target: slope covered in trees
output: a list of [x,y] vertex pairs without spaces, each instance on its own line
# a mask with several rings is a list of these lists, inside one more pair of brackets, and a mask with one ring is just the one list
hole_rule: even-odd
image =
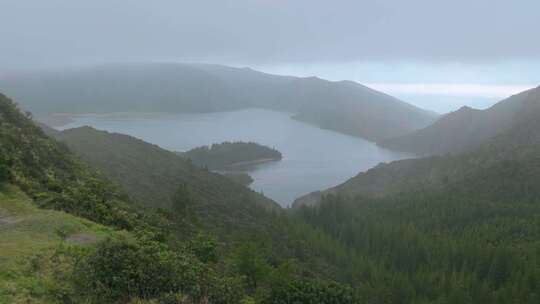
[[515,123],[519,121],[519,116],[522,111],[523,106],[527,104],[530,100],[537,100],[540,93],[540,87],[520,93],[504,100],[485,110],[476,110],[468,107],[464,107],[457,111],[445,115],[439,118],[436,122],[429,126],[406,135],[383,140],[378,142],[380,146],[394,150],[409,152],[421,155],[431,155],[451,153],[458,153],[472,150],[489,140],[499,133],[508,129]]
[[478,171],[496,166],[505,161],[513,161],[523,157],[528,157],[535,153],[534,146],[540,144],[538,135],[540,116],[540,89],[529,91],[524,93],[527,97],[515,111],[512,122],[498,133],[487,139],[475,149],[464,153],[405,160],[398,161],[387,164],[381,164],[374,168],[359,174],[346,182],[333,188],[320,192],[316,192],[297,199],[295,206],[316,204],[324,194],[338,194],[350,196],[360,195],[378,197],[416,190],[435,190],[442,189],[453,183],[475,175]]
[[292,113],[297,119],[330,129],[375,141],[408,133],[426,126],[434,120],[435,114],[418,108],[392,97],[353,82],[332,82],[316,78],[301,78],[271,75],[248,69],[240,69],[214,65],[192,64],[136,64],[130,65],[112,65],[58,72],[44,72],[31,75],[21,75],[0,79],[0,89],[17,98],[27,110],[38,113],[69,112],[78,113],[133,112],[214,112],[257,107]]
[[219,175],[200,168],[174,153],[130,136],[103,131],[99,131],[89,127],[83,127],[63,131],[53,136],[59,140],[65,143],[86,161],[99,170],[111,180],[122,186],[135,200],[144,204],[148,207],[170,208],[172,204],[172,199],[180,184],[188,189],[201,205],[216,208],[222,206],[241,213],[252,204],[270,208],[279,208],[275,203],[261,195],[238,185]]
[[379,198],[361,196],[325,196],[316,208],[301,208],[298,212],[300,217],[334,236],[365,259],[354,272],[359,274],[358,280],[369,282],[364,293],[377,302],[410,303],[533,303],[538,300],[539,284],[538,238],[540,183],[540,147],[538,145],[519,149],[515,152],[530,150],[516,158],[498,161],[488,167],[481,167],[470,174],[436,189],[412,187],[398,194],[390,194]]
[[507,130],[499,134],[488,143],[467,154],[402,161],[381,166],[355,178],[319,199],[315,207],[298,207],[297,216],[330,234],[351,249],[355,250],[362,259],[353,263],[358,281],[368,282],[360,288],[363,295],[375,302],[402,303],[535,303],[540,293],[539,253],[540,177],[540,99],[530,100],[518,114],[520,118]]

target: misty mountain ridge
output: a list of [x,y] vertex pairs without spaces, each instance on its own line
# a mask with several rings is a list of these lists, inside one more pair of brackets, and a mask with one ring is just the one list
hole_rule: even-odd
[[59,113],[162,112],[212,112],[229,111],[250,108],[262,108],[291,113],[299,120],[325,128],[374,141],[403,135],[426,126],[435,120],[436,114],[413,106],[390,96],[351,81],[341,81],[333,82],[313,77],[304,78],[272,75],[245,68],[235,68],[218,65],[202,64],[176,64],[155,63],[151,64],[122,64],[73,69],[66,71],[45,71],[9,77],[0,78],[0,88],[18,100],[24,108],[36,113]]
[[436,155],[469,151],[481,145],[499,133],[509,129],[513,124],[517,123],[530,108],[539,102],[540,87],[517,94],[499,102],[486,110],[477,110],[465,106],[454,112],[444,115],[431,125],[403,136],[382,140],[377,143],[381,146],[389,149],[424,155]]

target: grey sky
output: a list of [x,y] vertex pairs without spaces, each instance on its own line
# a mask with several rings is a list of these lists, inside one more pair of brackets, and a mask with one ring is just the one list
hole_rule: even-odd
[[329,62],[362,61],[491,62],[514,60],[540,60],[540,0],[377,0],[372,1],[350,0],[161,0],[152,1],[134,0],[0,0],[0,67],[17,68],[21,66],[132,60],[168,60],[205,61],[251,65],[260,64],[283,64],[301,62]]
[[421,106],[442,112],[455,109],[464,104],[486,107],[505,96],[540,83],[540,0],[244,0],[0,0],[0,76],[13,70],[111,62],[150,61],[176,61],[205,62],[254,67],[269,72],[302,76],[314,75],[333,80],[347,79],[359,81]]

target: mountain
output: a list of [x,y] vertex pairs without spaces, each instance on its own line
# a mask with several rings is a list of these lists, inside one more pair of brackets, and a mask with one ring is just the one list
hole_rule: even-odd
[[[536,89],[525,92],[498,104],[488,112],[467,109],[459,111],[461,115],[450,114],[440,119],[438,123],[447,122],[454,118],[479,115],[475,113],[507,113],[511,111],[512,115],[500,115],[503,126],[492,126],[490,133],[496,132],[489,137],[470,145],[470,151],[461,153],[404,160],[379,165],[350,179],[346,182],[333,188],[320,192],[314,192],[296,200],[293,206],[312,205],[318,204],[323,196],[329,194],[339,194],[353,197],[359,195],[371,197],[381,197],[395,195],[412,191],[439,190],[444,189],[455,183],[466,184],[463,180],[468,180],[469,185],[478,184],[470,178],[477,175],[486,170],[496,170],[500,164],[507,162],[520,161],[534,158],[540,143],[540,89]],[[459,124],[450,124],[455,127]]]
[[464,107],[454,112],[445,115],[429,126],[406,135],[387,139],[377,142],[380,146],[394,150],[398,150],[423,155],[437,155],[449,153],[458,153],[471,150],[486,142],[497,134],[507,129],[517,120],[516,116],[522,111],[524,105],[530,100],[537,100],[540,93],[540,87],[520,93],[504,100],[485,110],[476,110],[468,107]]
[[252,70],[205,64],[133,64],[129,65],[113,65],[57,71],[45,71],[0,78],[0,88],[19,100],[26,109],[36,113],[70,112],[75,113],[138,112],[216,112],[256,107],[292,113],[296,119],[322,127],[375,141],[403,135],[426,126],[435,120],[436,114],[417,108],[395,98],[350,81],[331,82],[314,77],[303,78],[272,75]]

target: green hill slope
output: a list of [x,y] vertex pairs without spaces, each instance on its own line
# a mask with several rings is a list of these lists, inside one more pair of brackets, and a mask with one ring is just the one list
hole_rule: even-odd
[[[151,204],[131,201],[127,195],[86,165],[65,145],[47,136],[5,96],[0,95],[0,233],[3,240],[0,244],[0,301],[10,303],[251,303],[271,303],[287,301],[292,297],[300,302],[315,298],[360,303],[360,297],[350,288],[337,284],[336,280],[352,283],[346,271],[346,263],[353,254],[324,234],[279,212],[271,212],[250,198],[245,188],[222,177],[196,169],[200,174],[188,178],[196,179],[197,189],[193,181],[177,188],[169,210],[142,207]],[[137,148],[164,159],[179,160],[183,166],[188,163],[173,154],[132,138],[117,137],[131,148],[138,144],[143,146]],[[85,129],[99,138],[109,138],[110,134]],[[234,201],[226,196],[235,196]]]
[[63,285],[55,280],[55,272],[60,273],[63,267],[72,267],[71,262],[51,258],[60,247],[65,246],[77,248],[91,246],[107,238],[123,235],[122,233],[108,227],[62,212],[38,208],[34,202],[16,187],[3,185],[0,194],[0,255],[0,303],[57,303],[53,294],[55,292],[62,292]]
[[96,130],[89,127],[84,127],[62,131],[54,136],[65,143],[84,160],[96,168],[108,178],[118,184],[138,202],[148,207],[159,208],[171,208],[174,194],[180,186],[186,187],[193,195],[201,209],[221,208],[231,213],[231,217],[241,217],[244,212],[250,213],[250,205],[256,205],[268,209],[279,210],[280,208],[276,203],[259,194],[237,184],[220,175],[200,168],[174,153],[130,136]]
[[454,183],[462,182],[468,178],[472,184],[472,177],[484,170],[494,169],[504,162],[526,161],[534,157],[540,142],[539,132],[540,128],[540,95],[538,90],[526,92],[529,98],[521,103],[520,110],[516,110],[511,123],[503,128],[499,133],[492,136],[481,144],[476,145],[477,149],[464,153],[397,161],[387,164],[382,164],[365,172],[361,173],[342,184],[322,192],[316,192],[300,198],[295,202],[295,206],[316,204],[324,194],[340,194],[350,196],[362,195],[377,197],[419,190],[434,190],[443,189]]
[[512,126],[475,150],[464,154],[401,161],[380,166],[362,174],[310,201],[316,207],[296,209],[298,217],[331,235],[363,258],[354,264],[357,280],[369,282],[360,288],[371,302],[406,303],[535,303],[540,293],[540,278],[538,253],[540,248],[540,154],[540,103],[532,101],[523,110]]

